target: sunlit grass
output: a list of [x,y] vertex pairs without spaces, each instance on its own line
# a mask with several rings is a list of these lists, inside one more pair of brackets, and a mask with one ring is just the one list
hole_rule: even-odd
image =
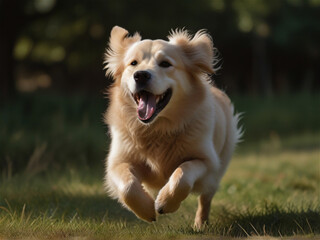
[[61,172],[52,172],[48,171],[31,177],[27,175],[18,175],[2,181],[0,189],[0,237],[17,238],[29,237],[54,239],[80,236],[86,239],[103,239],[121,238],[146,239],[183,238],[194,236],[224,236],[228,237],[251,236],[290,236],[294,235],[313,236],[320,234],[319,172],[319,149],[304,151],[297,151],[289,150],[274,153],[270,152],[236,154],[224,178],[220,189],[213,200],[211,214],[211,222],[203,231],[197,232],[192,229],[193,218],[196,210],[196,196],[190,196],[176,213],[159,217],[156,223],[148,224],[139,220],[131,213],[124,209],[115,201],[108,198],[103,189],[103,169],[93,169],[85,168],[80,170],[66,169]]

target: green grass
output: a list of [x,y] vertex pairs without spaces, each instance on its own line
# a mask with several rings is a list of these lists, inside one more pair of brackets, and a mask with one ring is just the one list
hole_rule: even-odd
[[320,236],[319,169],[319,151],[285,151],[281,153],[239,154],[234,158],[218,192],[213,200],[211,214],[211,224],[201,232],[196,232],[191,228],[196,208],[196,196],[190,196],[176,213],[159,217],[157,223],[149,224],[140,221],[132,214],[123,208],[115,201],[108,198],[105,193],[102,185],[103,171],[99,169],[85,169],[80,170],[66,169],[61,172],[53,171],[47,171],[32,177],[21,174],[2,180],[0,191],[0,237],[17,238],[31,237],[48,239],[65,238],[80,236],[89,239],[134,238],[163,239],[168,237],[175,238],[209,236],[243,237],[250,236]]
[[[107,102],[101,100],[81,97],[33,96],[22,97],[6,106],[0,106],[0,239],[71,239],[192,239],[222,237],[226,239],[252,236],[290,238],[320,238],[320,124],[317,96],[304,96],[300,95],[269,99],[234,98],[239,110],[247,112],[243,121],[246,129],[245,141],[241,143],[216,195],[213,200],[209,225],[199,233],[192,229],[197,200],[196,196],[189,196],[176,213],[159,217],[156,223],[150,224],[141,221],[115,201],[107,197],[103,187],[103,161],[108,145],[105,126],[101,123],[101,115]],[[298,111],[291,105],[299,106],[303,103],[309,106]]]

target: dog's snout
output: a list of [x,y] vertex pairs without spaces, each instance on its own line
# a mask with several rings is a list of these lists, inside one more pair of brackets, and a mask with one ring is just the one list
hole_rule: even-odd
[[151,74],[147,71],[138,71],[134,73],[134,80],[135,80],[137,84],[146,84],[148,81],[149,80],[151,79]]

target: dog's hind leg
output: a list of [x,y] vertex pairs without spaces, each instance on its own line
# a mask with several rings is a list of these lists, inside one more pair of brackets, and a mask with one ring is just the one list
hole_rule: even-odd
[[198,208],[196,214],[194,225],[194,227],[196,230],[200,230],[205,224],[208,224],[209,216],[210,211],[211,201],[215,193],[215,191],[213,192],[204,194],[204,193],[199,196],[198,199]]
[[179,207],[181,203],[189,194],[192,190],[195,182],[202,177],[203,177],[206,172],[207,168],[203,162],[199,160],[192,160],[183,163],[174,171],[166,185],[161,189],[156,199],[155,205],[156,211],[160,214],[168,213],[176,211]]

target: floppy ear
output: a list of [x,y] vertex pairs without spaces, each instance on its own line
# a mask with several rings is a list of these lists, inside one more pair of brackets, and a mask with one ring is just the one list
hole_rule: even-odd
[[136,32],[133,36],[129,36],[129,34],[127,30],[118,26],[115,26],[111,31],[109,42],[109,46],[106,51],[105,55],[104,64],[106,64],[104,69],[107,69],[106,74],[106,75],[110,75],[114,78],[116,79],[120,74],[123,67],[123,58],[125,53],[129,47],[132,44],[141,40],[141,36],[137,33]]
[[170,42],[182,48],[182,50],[186,57],[184,61],[189,69],[190,68],[197,72],[214,73],[216,69],[215,70],[214,66],[218,59],[215,60],[213,43],[210,35],[204,30],[199,31],[192,37],[187,31],[183,30],[177,30],[172,32],[168,38]]

